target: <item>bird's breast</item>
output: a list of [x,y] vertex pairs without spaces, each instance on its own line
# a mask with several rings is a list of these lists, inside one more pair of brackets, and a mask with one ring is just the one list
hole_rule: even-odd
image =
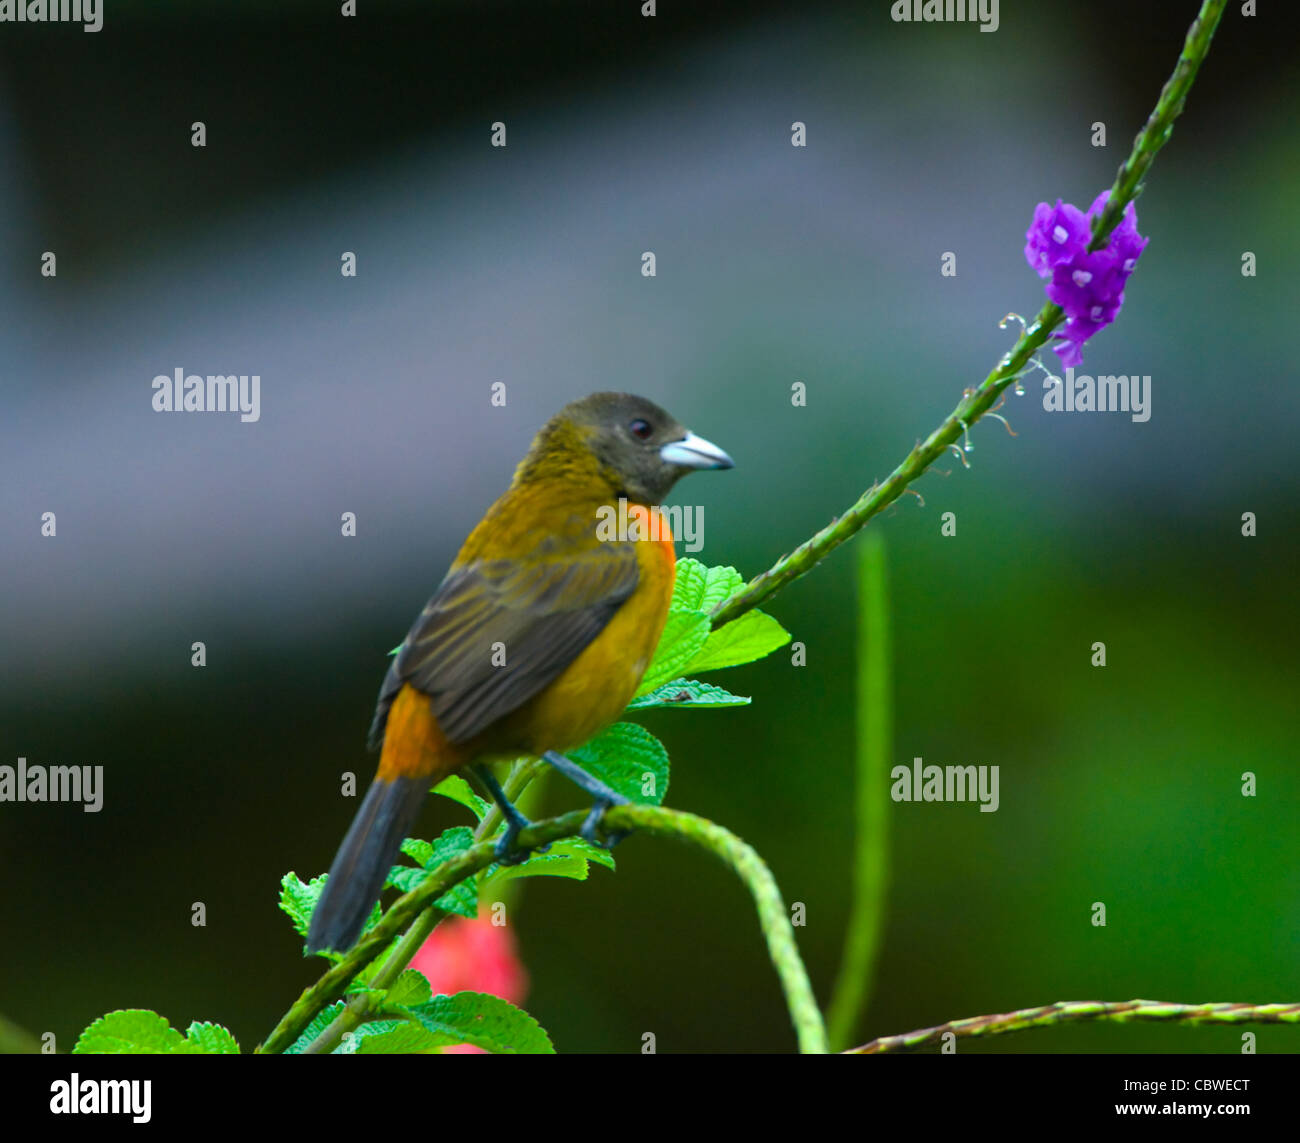
[[[667,521],[660,515],[649,534],[658,538],[634,541],[639,575],[636,587],[601,632],[550,685],[518,710],[509,721],[520,746],[535,755],[551,749],[562,751],[581,745],[617,719],[635,693],[654,654],[667,617],[674,584],[675,552]],[[651,523],[645,506],[629,505],[628,517],[639,514],[644,523]]]

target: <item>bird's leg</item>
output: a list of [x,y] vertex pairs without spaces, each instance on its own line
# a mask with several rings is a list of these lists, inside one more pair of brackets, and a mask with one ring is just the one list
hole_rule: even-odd
[[542,756],[543,760],[593,797],[595,801],[581,831],[581,836],[591,844],[600,848],[611,849],[631,831],[621,831],[608,833],[604,842],[597,839],[596,829],[608,808],[613,805],[629,804],[629,800],[590,774],[580,766],[556,751],[547,751]]
[[[473,766],[474,774],[495,800],[506,822],[506,828],[495,847],[497,862],[503,865],[515,865],[527,860],[531,850],[516,847],[516,840],[519,833],[533,823],[523,815],[507,796],[489,767],[485,763]],[[551,848],[549,843],[538,847],[538,852],[546,852]]]

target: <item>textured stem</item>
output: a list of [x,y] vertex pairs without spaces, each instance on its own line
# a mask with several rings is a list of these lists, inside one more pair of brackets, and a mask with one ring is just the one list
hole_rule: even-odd
[[1001,1014],[977,1016],[901,1035],[880,1037],[850,1051],[859,1054],[911,1051],[934,1043],[949,1034],[961,1037],[985,1036],[1081,1021],[1157,1021],[1197,1024],[1300,1023],[1300,1004],[1275,1004],[1255,1005],[1240,1003],[1181,1004],[1143,1000],[1123,1002],[1063,1002]]
[[[495,861],[494,842],[485,841],[475,845],[432,871],[427,879],[393,903],[373,929],[369,930],[348,953],[302,993],[257,1051],[262,1052],[281,1052],[290,1046],[321,1009],[341,995],[349,983],[373,960],[426,908],[457,884]],[[586,816],[584,809],[536,824],[520,834],[520,843],[532,847],[579,833]]]
[[[385,990],[392,986],[437,926],[448,914],[432,905],[420,913],[370,983],[370,990]],[[329,1054],[351,1032],[373,1017],[382,1007],[382,997],[369,990],[354,996],[339,1014],[305,1050],[304,1054]],[[514,802],[536,774],[536,766],[520,760],[515,764],[503,788],[508,798]],[[494,802],[474,833],[477,841],[492,835],[501,817],[500,809]]]
[[660,807],[614,807],[605,817],[615,829],[627,820],[648,833],[676,837],[704,848],[729,865],[745,884],[754,899],[770,957],[780,979],[801,1053],[824,1053],[829,1050],[826,1032],[806,971],[798,952],[791,923],[782,897],[770,870],[753,848],[723,828],[701,817]]
[[[925,470],[994,405],[1065,315],[1059,306],[1045,304],[1014,345],[977,388],[967,390],[953,412],[922,442],[918,443],[887,479],[868,490],[848,510],[713,610],[711,618],[715,629],[739,617],[795,579],[809,571],[901,495]],[[1180,58],[1143,130],[1136,136],[1132,150],[1119,169],[1107,205],[1096,220],[1089,250],[1103,245],[1128,204],[1142,191],[1142,182],[1160,148],[1167,142],[1200,66],[1207,53],[1227,0],[1205,0],[1198,16],[1189,29]]]
[[[442,910],[430,905],[420,913],[369,984],[371,990],[390,989],[435,928],[448,915]],[[370,991],[353,996],[338,1015],[305,1050],[303,1054],[328,1054],[334,1050],[347,1034],[374,1017],[382,1006],[382,997]]]
[[[783,988],[801,1052],[827,1052],[826,1035],[807,974],[797,952],[793,932],[780,892],[767,866],[751,847],[718,825],[696,816],[655,806],[611,806],[602,822],[610,830],[636,829],[654,835],[676,837],[704,848],[729,865],[746,885],[754,899],[771,958]],[[399,898],[352,950],[301,995],[257,1051],[262,1053],[283,1052],[325,1006],[342,994],[349,982],[409,924],[449,889],[495,861],[495,843],[485,840],[437,868],[419,886]],[[588,811],[580,810],[539,822],[519,834],[519,844],[528,848],[579,834]],[[328,1027],[342,1038],[337,1019]],[[400,966],[385,986],[375,982],[375,987],[388,987],[400,972]],[[396,950],[386,969],[396,962]]]

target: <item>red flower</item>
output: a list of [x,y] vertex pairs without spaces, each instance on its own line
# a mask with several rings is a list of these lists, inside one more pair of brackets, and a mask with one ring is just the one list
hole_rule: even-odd
[[[473,991],[496,995],[516,1005],[521,1005],[527,993],[528,982],[527,973],[519,959],[515,939],[507,926],[495,926],[488,917],[473,920],[451,916],[438,925],[412,960],[410,966],[421,972],[429,982],[433,994],[453,994],[460,991]],[[483,1051],[468,1044],[441,1049],[450,1053],[470,1053]]]

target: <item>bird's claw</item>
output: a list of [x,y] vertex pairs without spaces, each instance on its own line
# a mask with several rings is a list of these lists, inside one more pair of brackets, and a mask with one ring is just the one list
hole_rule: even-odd
[[552,848],[549,842],[537,847],[530,848],[517,846],[516,842],[519,833],[534,823],[521,816],[516,820],[509,822],[505,831],[497,841],[495,847],[495,855],[497,864],[511,866],[522,864],[535,852],[544,854]]
[[603,840],[597,837],[596,831],[601,822],[606,811],[614,804],[627,804],[627,799],[621,799],[616,802],[601,798],[594,803],[580,831],[580,836],[590,844],[597,848],[609,850],[630,834],[632,830],[613,831],[606,833]]

